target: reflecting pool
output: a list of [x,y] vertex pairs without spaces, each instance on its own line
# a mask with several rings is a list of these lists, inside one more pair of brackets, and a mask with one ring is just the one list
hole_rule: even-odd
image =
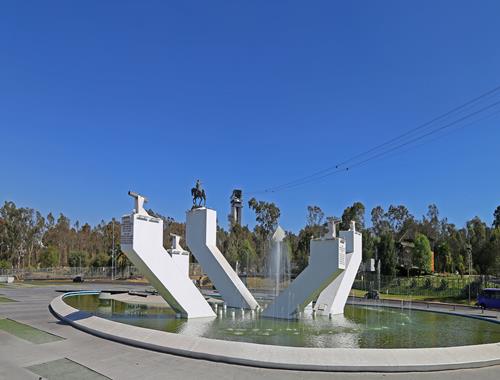
[[370,306],[346,305],[345,313],[331,318],[306,316],[298,320],[280,320],[260,318],[258,314],[247,311],[218,308],[216,318],[184,320],[176,318],[174,312],[166,307],[153,307],[141,304],[131,304],[113,300],[101,300],[97,294],[68,296],[64,298],[64,302],[77,309],[90,312],[95,315],[115,321],[137,326],[193,336],[198,336],[215,339],[275,345],[306,347],[383,348],[418,348],[468,345],[500,342],[500,324],[471,318],[433,312]]

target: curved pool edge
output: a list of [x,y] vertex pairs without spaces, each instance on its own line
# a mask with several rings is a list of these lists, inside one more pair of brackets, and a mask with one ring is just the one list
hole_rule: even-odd
[[218,340],[199,337],[193,337],[119,323],[95,316],[90,313],[81,311],[70,306],[62,300],[67,295],[90,294],[74,292],[61,295],[53,299],[49,306],[52,312],[61,320],[81,330],[106,339],[146,349],[188,357],[213,361],[257,367],[277,369],[338,372],[421,372],[485,367],[500,364],[500,343],[452,347],[400,349],[362,349],[340,348],[313,348],[266,345],[251,343]]

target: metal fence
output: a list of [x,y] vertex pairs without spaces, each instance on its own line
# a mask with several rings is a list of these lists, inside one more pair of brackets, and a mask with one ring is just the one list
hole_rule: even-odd
[[353,289],[365,291],[376,290],[384,294],[422,296],[448,298],[469,298],[469,283],[470,285],[470,294],[471,298],[476,298],[480,290],[487,287],[500,287],[500,278],[495,276],[440,276],[436,275],[412,277],[401,277],[379,276],[375,273],[359,273],[353,285]]
[[[85,279],[106,279],[110,280],[114,278],[118,280],[123,279],[142,278],[141,274],[135,266],[132,265],[121,268],[117,268],[107,267],[65,267],[43,268],[0,269],[0,276],[13,276],[19,280],[67,280],[75,278],[77,276],[81,276]],[[200,276],[204,274],[200,265],[196,263],[190,263],[190,276]]]
[[4,269],[0,270],[0,275],[14,276],[17,280],[59,280],[72,279],[77,276],[81,276],[87,279],[110,279],[113,277],[117,279],[129,279],[140,275],[137,269],[133,266],[128,266],[124,268],[115,268],[113,273],[113,267],[66,267],[18,269]]

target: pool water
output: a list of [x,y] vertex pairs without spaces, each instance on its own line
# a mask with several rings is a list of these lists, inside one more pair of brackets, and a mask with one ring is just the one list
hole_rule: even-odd
[[323,348],[330,347],[357,348],[419,348],[470,345],[500,342],[500,324],[482,320],[440,313],[423,311],[370,306],[346,305],[344,315],[338,315],[331,318],[306,316],[293,321],[262,318],[257,314],[230,308],[226,310],[219,308],[217,317],[187,320],[175,318],[175,313],[169,308],[124,303],[114,300],[100,300],[97,294],[67,296],[63,300],[73,308],[89,312],[100,317],[127,324],[169,332],[216,339],[274,345]]

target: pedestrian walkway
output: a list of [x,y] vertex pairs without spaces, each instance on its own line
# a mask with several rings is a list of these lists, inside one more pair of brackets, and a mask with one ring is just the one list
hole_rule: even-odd
[[[37,287],[0,287],[1,294],[18,302],[0,303],[0,318],[7,318],[60,337],[64,340],[41,344],[33,344],[4,331],[0,331],[0,379],[38,379],[43,375],[31,371],[36,368],[43,368],[43,364],[63,360],[59,363],[66,363],[66,359],[91,371],[94,375],[118,380],[139,379],[143,380],[154,379],[215,379],[219,380],[232,379],[244,380],[249,379],[348,379],[450,379],[456,380],[467,379],[497,379],[500,372],[500,366],[469,370],[444,371],[440,372],[387,374],[379,373],[331,373],[273,370],[226,364],[183,357],[155,352],[133,347],[92,336],[60,322],[48,311],[48,303],[60,293],[55,292],[61,285]],[[64,286],[69,289],[124,289],[123,285],[118,286],[86,283]],[[50,379],[65,378],[55,376]]]

